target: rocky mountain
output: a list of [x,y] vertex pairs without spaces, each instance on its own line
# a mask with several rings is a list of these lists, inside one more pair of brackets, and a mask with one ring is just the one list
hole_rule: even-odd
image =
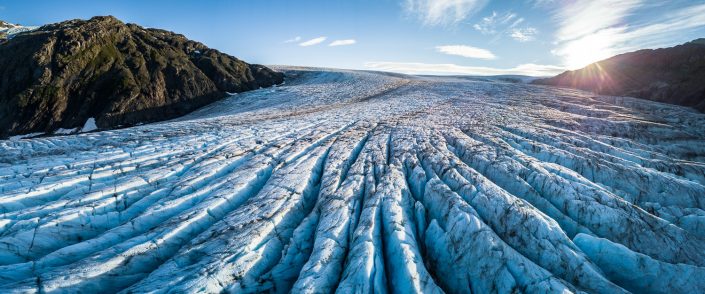
[[103,16],[85,20],[73,20],[43,26],[35,30],[18,34],[10,39],[0,40],[0,137],[19,134],[78,130],[94,120],[98,128],[108,128],[169,119],[182,115],[234,93],[271,86],[283,82],[283,75],[261,65],[250,64],[169,31],[144,28],[134,24],[126,24],[111,16]]
[[15,27],[16,25],[0,20],[0,32],[5,32],[5,31]]
[[575,88],[592,91],[600,94],[618,96],[630,96],[668,103],[693,107],[705,113],[705,39],[701,38],[678,46],[653,50],[649,49],[618,55],[611,58],[594,63],[580,70],[568,71],[552,78],[536,80],[532,83]]
[[5,39],[7,35],[6,31],[13,27],[12,25],[1,20],[0,21],[0,40]]

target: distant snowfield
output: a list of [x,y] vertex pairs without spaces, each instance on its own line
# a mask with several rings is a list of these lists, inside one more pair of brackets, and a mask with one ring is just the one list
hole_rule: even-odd
[[35,30],[40,27],[36,26],[25,26],[17,25],[6,23],[2,24],[4,25],[0,25],[0,33],[3,33],[7,35],[7,38],[11,39],[12,38],[17,34],[24,32]]
[[417,77],[369,72],[282,68],[287,71],[287,85],[238,94],[176,120],[117,130],[56,137],[0,141],[0,286],[7,292],[201,292],[412,293],[573,292],[610,293],[693,293],[705,290],[705,116],[686,108],[630,98],[603,97],[572,90],[459,78]]

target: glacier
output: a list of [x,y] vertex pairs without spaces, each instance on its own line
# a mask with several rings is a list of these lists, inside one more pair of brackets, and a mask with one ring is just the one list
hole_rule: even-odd
[[73,292],[132,293],[291,293],[696,293],[705,289],[705,115],[687,108],[626,97],[601,96],[581,91],[465,77],[424,77],[390,73],[279,66],[287,75],[286,85],[237,94],[174,120],[115,130],[94,131],[90,120],[79,134],[0,140],[0,284],[5,293]]

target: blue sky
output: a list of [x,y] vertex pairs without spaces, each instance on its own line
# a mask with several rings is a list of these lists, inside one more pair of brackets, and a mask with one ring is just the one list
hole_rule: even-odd
[[171,30],[249,62],[267,64],[279,64],[396,71],[409,73],[490,75],[507,74],[550,75],[566,69],[574,69],[613,55],[638,49],[671,46],[705,36],[705,1],[613,0],[523,0],[519,1],[461,0],[318,0],[288,1],[280,0],[234,1],[120,1],[100,0],[84,1],[0,0],[0,20],[27,25],[38,25],[76,18],[89,18],[95,15],[113,15],[126,22]]

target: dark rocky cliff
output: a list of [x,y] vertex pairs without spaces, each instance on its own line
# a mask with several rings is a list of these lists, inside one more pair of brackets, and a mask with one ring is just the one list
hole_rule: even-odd
[[99,128],[108,128],[169,119],[182,115],[227,96],[226,92],[241,92],[283,83],[283,75],[261,65],[249,64],[197,42],[191,41],[179,34],[157,29],[146,29],[134,24],[126,24],[111,16],[81,20],[74,20],[43,26],[34,31],[19,34],[8,40],[0,40],[0,137],[36,132],[51,132],[59,128],[70,129],[80,127],[90,118],[94,118]]
[[668,103],[692,107],[705,113],[705,39],[700,39],[674,47],[651,50],[642,50],[618,55],[608,59],[594,63],[580,70],[568,71],[552,78],[536,80],[532,83],[575,88],[592,91],[601,94],[619,96],[630,96]]

